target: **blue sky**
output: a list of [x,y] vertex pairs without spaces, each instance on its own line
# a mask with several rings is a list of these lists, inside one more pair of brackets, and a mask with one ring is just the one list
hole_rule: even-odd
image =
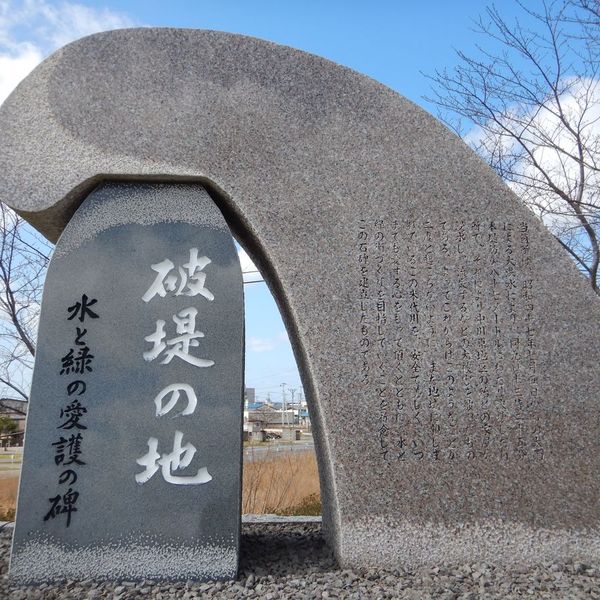
[[[160,1],[136,0],[97,2],[56,2],[49,0],[0,0],[0,102],[27,72],[52,51],[72,40],[97,31],[130,26],[159,26],[213,29],[250,35],[315,53],[375,78],[432,112],[432,108],[421,98],[429,91],[429,83],[422,74],[454,65],[454,48],[469,49],[474,45],[473,22],[486,5],[476,0],[433,1],[425,2],[388,0],[367,2],[363,1],[270,0]],[[287,383],[287,389],[301,390],[301,384],[291,349],[275,304],[264,283],[246,284],[247,341],[246,376],[247,386],[256,387],[258,399],[264,399],[269,393],[273,400],[281,400],[281,383]],[[515,7],[512,2],[502,2],[505,16]],[[244,259],[242,267],[253,268]]]
[[461,47],[470,36],[471,20],[475,18],[484,5],[481,1],[467,0],[418,2],[414,0],[394,0],[373,1],[261,0],[248,2],[243,0],[189,1],[176,0],[167,3],[135,1],[104,3],[112,9],[118,9],[133,18],[152,25],[214,29],[246,34],[301,49],[330,59],[373,77],[417,102],[428,87],[420,73],[444,66],[453,60],[452,46]]

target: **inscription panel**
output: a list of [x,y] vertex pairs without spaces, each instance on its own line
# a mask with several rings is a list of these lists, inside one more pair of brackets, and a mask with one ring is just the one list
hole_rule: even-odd
[[55,250],[45,284],[11,565],[11,577],[22,583],[78,579],[146,580],[228,579],[236,576],[239,550],[241,467],[241,418],[243,379],[243,296],[241,271],[233,240],[221,213],[203,188],[196,184],[144,184],[114,183],[97,188],[77,210]]
[[536,314],[536,284],[532,267],[528,224],[523,221],[446,220],[406,221],[384,219],[359,221],[356,238],[358,351],[361,355],[359,379],[364,395],[371,400],[371,419],[377,433],[373,448],[384,462],[491,459],[503,461],[544,459],[543,423],[538,386]]

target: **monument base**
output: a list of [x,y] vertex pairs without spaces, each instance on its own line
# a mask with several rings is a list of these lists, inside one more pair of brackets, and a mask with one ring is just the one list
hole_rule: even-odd
[[375,567],[389,569],[426,566],[435,566],[481,562],[508,567],[527,567],[547,563],[562,563],[570,561],[578,561],[595,564],[600,562],[600,530],[578,530],[533,528],[519,523],[490,520],[469,524],[464,523],[451,526],[439,524],[413,524],[405,520],[391,521],[389,518],[372,517],[341,526],[341,544],[334,548],[340,566],[344,568]]

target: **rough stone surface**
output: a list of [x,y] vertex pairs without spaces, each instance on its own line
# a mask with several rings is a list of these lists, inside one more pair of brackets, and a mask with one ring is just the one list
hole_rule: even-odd
[[135,582],[127,581],[120,582],[70,581],[55,585],[17,586],[7,578],[10,531],[0,532],[0,597],[7,600],[130,599],[140,598],[189,600],[199,598],[238,599],[242,598],[312,600],[316,598],[427,600],[433,598],[445,600],[518,600],[525,598],[536,600],[600,600],[600,570],[597,565],[578,562],[537,564],[527,569],[514,569],[498,567],[488,563],[464,563],[389,570],[382,568],[343,570],[338,567],[330,550],[325,543],[318,524],[286,523],[268,524],[243,524],[240,554],[240,571],[237,579],[229,582],[179,582],[165,583],[150,581]]
[[204,181],[234,231],[263,271],[277,297],[295,349],[314,422],[324,504],[323,527],[343,565],[400,565],[468,560],[528,564],[535,561],[593,560],[600,558],[599,343],[600,303],[555,241],[493,173],[467,147],[430,116],[379,83],[314,56],[253,39],[216,32],[147,29],[104,33],[67,46],[38,67],[0,108],[0,194],[51,239],[56,238],[89,188],[102,178],[197,179]]
[[[15,580],[26,582],[71,579],[151,580],[219,579],[236,577],[240,521],[241,425],[243,378],[243,299],[240,267],[232,237],[220,212],[200,184],[107,184],[94,191],[79,208],[58,243],[46,279],[32,388],[11,571]],[[153,356],[151,335],[162,320],[165,333],[162,351]],[[87,295],[90,312],[67,310]],[[70,514],[63,511],[68,493],[77,494]],[[157,440],[152,457],[139,463],[149,452],[150,439]],[[75,362],[87,348],[88,361]],[[157,265],[170,260],[161,276]],[[174,385],[180,398],[172,404]],[[52,511],[55,496],[59,507]]]

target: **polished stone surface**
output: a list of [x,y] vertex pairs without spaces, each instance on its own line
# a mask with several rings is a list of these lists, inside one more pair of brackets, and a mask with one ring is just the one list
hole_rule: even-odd
[[323,59],[264,41],[218,32],[142,28],[96,35],[65,47],[35,70],[0,109],[0,194],[52,240],[58,236],[88,189],[103,179],[203,180],[240,240],[263,271],[278,300],[294,346],[315,427],[324,507],[323,526],[341,564],[354,566],[471,561],[514,563],[600,557],[599,337],[600,303],[562,249],[501,181],[468,147],[429,115],[382,84]]
[[76,212],[57,245],[46,278],[31,397],[10,575],[22,582],[70,579],[171,580],[229,579],[236,576],[239,550],[244,317],[241,272],[233,240],[222,216],[201,185],[107,184],[94,191]]

